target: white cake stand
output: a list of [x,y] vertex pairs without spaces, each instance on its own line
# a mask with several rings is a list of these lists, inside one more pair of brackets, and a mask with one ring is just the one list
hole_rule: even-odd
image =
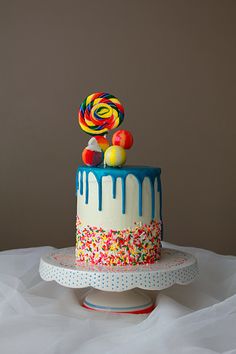
[[63,286],[71,288],[80,288],[93,287],[82,300],[82,306],[91,310],[104,311],[123,313],[133,313],[137,314],[150,312],[154,309],[155,305],[152,299],[148,294],[137,289],[158,290],[170,287],[174,284],[188,284],[193,281],[198,273],[197,261],[195,257],[190,254],[173,249],[163,248],[162,251],[161,260],[152,265],[126,266],[107,266],[75,265],[75,248],[64,248],[53,252],[41,258],[39,272],[43,280],[48,281],[55,281]]

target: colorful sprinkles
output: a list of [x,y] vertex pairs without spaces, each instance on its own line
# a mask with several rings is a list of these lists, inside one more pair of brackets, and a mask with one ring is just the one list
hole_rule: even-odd
[[125,265],[151,264],[160,259],[161,247],[161,223],[153,220],[150,224],[137,223],[134,228],[129,228],[121,230],[111,230],[107,231],[99,227],[87,225],[83,226],[81,221],[77,215],[76,230],[76,261],[79,265],[82,262],[86,262],[91,264],[112,265],[124,266]]

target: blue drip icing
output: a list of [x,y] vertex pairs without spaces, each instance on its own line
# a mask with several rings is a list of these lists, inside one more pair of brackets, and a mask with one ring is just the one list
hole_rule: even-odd
[[142,189],[143,179],[141,180],[138,179],[139,193],[139,216],[142,216],[142,199],[143,201],[142,194]]
[[78,171],[76,174],[76,193],[77,195],[77,191],[79,190],[79,184]]
[[88,204],[89,191],[88,178],[88,173],[86,173],[86,177],[85,184],[86,182],[85,195],[85,204]]
[[99,201],[98,206],[98,210],[101,211],[102,209],[102,182],[101,184],[102,180],[102,179],[99,180],[99,184],[98,199]]
[[[151,198],[152,220],[155,216],[155,195],[154,186],[156,178],[158,184],[157,189],[159,193],[160,199],[160,219],[162,222],[162,192],[160,175],[161,173],[161,168],[134,166],[128,166],[120,168],[98,167],[80,166],[77,171],[76,180],[76,193],[78,189],[81,195],[83,195],[83,173],[85,173],[85,190],[85,202],[87,205],[89,196],[89,190],[88,175],[91,171],[95,177],[97,181],[98,187],[98,210],[101,211],[102,209],[102,178],[105,176],[111,176],[112,180],[112,194],[113,198],[116,198],[116,184],[117,178],[121,178],[122,188],[122,213],[125,214],[126,208],[126,177],[130,174],[135,176],[138,182],[139,188],[139,203],[138,208],[139,212],[139,216],[142,216],[142,209],[143,200],[142,196],[143,188],[143,181],[145,177],[149,178],[150,182],[151,190]],[[162,238],[163,236],[163,224],[162,226]],[[79,172],[80,174],[80,181],[79,178]]]
[[114,200],[116,197],[116,183],[117,177],[112,175],[112,194]]
[[125,177],[121,179],[122,185],[122,213],[125,214],[126,208],[126,175]]
[[154,188],[155,178],[151,179],[150,178],[151,192],[151,203],[152,215],[152,219],[154,219],[155,213],[155,195]]
[[98,188],[98,210],[101,211],[102,209],[102,175],[98,175],[94,174],[97,180]]
[[80,171],[80,183],[79,181],[80,188],[79,186],[80,190],[79,188],[80,195],[83,195],[83,171]]

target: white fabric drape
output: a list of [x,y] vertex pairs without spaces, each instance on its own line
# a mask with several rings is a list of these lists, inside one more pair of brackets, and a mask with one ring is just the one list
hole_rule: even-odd
[[[159,292],[157,308],[150,315],[124,315],[101,313],[87,310],[78,305],[78,299],[88,289],[81,289],[75,290],[63,287],[53,282],[44,282],[40,277],[38,271],[40,256],[51,252],[53,247],[43,247],[0,252],[0,354],[56,354],[99,353],[124,354],[167,353],[184,354],[225,353],[229,354],[236,353],[236,257],[219,255],[209,251],[195,248],[179,247],[164,242],[165,247],[172,247],[192,253],[197,257],[200,273],[197,279],[189,285],[184,286],[176,285]],[[155,292],[151,293],[156,296]]]

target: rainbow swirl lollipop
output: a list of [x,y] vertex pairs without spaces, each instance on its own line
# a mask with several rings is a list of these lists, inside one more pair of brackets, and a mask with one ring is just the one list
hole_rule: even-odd
[[91,135],[104,135],[110,130],[114,129],[119,126],[122,122],[124,118],[124,109],[123,107],[117,98],[110,94],[102,92],[98,92],[90,95],[83,101],[80,107],[78,115],[78,120],[82,130]]

